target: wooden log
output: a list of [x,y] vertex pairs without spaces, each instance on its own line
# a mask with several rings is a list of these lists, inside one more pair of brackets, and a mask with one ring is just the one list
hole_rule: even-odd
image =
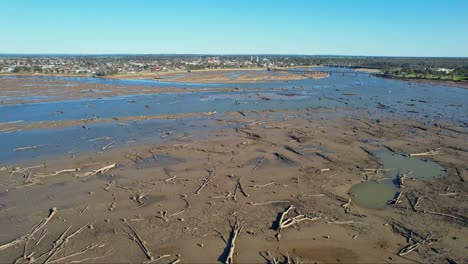
[[2,251],[12,246],[14,246],[23,242],[31,238],[39,231],[50,221],[57,211],[57,209],[56,208],[52,208],[51,210],[50,208],[49,216],[43,220],[28,234],[22,236],[6,244],[0,246],[0,251]]
[[231,238],[229,243],[228,244],[229,249],[228,254],[225,261],[225,264],[233,264],[234,262],[234,255],[236,244],[236,240],[237,238],[240,234],[243,228],[239,222],[237,220],[236,223],[233,225],[231,225],[231,230],[232,228],[231,234]]
[[416,242],[416,243],[408,245],[401,249],[398,253],[399,256],[403,256],[410,253],[416,249],[421,245],[419,242]]
[[99,169],[88,172],[77,174],[75,174],[75,177],[88,177],[97,175],[101,175],[112,169],[117,167],[118,165],[117,163],[113,163],[113,164],[106,166],[103,167]]
[[410,157],[423,156],[431,156],[440,154],[440,151],[438,151],[442,148],[437,148],[439,149],[432,150],[425,152],[417,153],[413,153],[409,154]]

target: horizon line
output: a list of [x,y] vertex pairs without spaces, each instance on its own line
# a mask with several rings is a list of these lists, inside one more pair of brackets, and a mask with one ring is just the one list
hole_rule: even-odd
[[155,56],[155,55],[159,56],[163,55],[168,56],[168,55],[173,56],[296,56],[319,57],[330,57],[334,56],[339,57],[367,57],[390,58],[453,58],[468,59],[468,57],[462,56],[407,56],[385,55],[364,55],[330,54],[299,54],[265,53],[221,53],[155,53],[0,53],[0,56]]

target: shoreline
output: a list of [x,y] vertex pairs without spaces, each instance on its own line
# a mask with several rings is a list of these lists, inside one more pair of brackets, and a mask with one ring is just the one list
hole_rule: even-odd
[[[0,73],[0,77],[13,77],[17,76],[24,77],[74,77],[91,78],[114,79],[118,80],[123,79],[138,79],[153,80],[157,81],[162,80],[166,82],[178,82],[170,79],[156,79],[155,77],[173,76],[181,74],[193,74],[214,73],[237,72],[267,72],[265,68],[253,67],[251,68],[230,68],[208,69],[204,69],[188,71],[186,70],[175,71],[153,72],[131,73],[123,73],[110,75],[98,76],[91,74],[54,74],[32,73]],[[210,81],[210,79],[204,83],[226,82],[227,83],[254,83],[260,81],[268,82],[275,81],[282,81],[303,79],[297,75],[296,76],[282,79],[280,78],[273,80],[260,80],[256,79],[246,80],[241,79],[239,80],[233,80],[223,79]],[[300,66],[286,67],[283,69],[289,69],[309,67],[319,67],[316,65],[311,65],[307,66]],[[189,80],[185,82],[197,82]],[[324,78],[322,75],[318,78]]]
[[375,76],[380,78],[387,79],[404,81],[408,82],[425,83],[438,85],[436,84],[445,84],[448,86],[459,88],[468,89],[468,81],[456,81],[450,80],[434,79],[430,79],[410,78],[391,76],[388,76],[379,74],[375,74]]
[[[164,78],[155,79],[155,74],[123,75],[113,75],[97,77],[79,75],[81,76],[69,75],[4,75],[11,77],[33,78],[36,77],[59,77],[90,78],[114,80],[151,80],[155,82],[176,83],[189,83],[211,84],[222,83],[235,84],[266,83],[282,81],[291,81],[307,79],[320,79],[330,77],[326,73],[318,75],[306,75],[290,73],[286,72],[273,74],[262,70],[250,70],[246,73],[238,77],[232,79],[225,73],[237,72],[230,70],[219,70],[215,71],[198,71],[187,73],[189,72],[176,72],[166,73],[158,76],[175,77],[166,79]],[[248,72],[255,72],[256,77],[250,77]],[[239,70],[238,72],[243,72],[243,70]],[[178,77],[177,75],[183,75]]]
[[[190,71],[185,70],[160,72],[128,73],[100,76],[96,76],[92,74],[54,74],[32,73],[0,73],[0,77],[13,77],[17,76],[22,77],[73,77],[111,79],[119,80],[122,79],[139,79],[169,82],[205,83],[207,84],[220,82],[227,83],[253,83],[261,81],[266,83],[270,82],[279,81],[298,80],[308,78],[306,77],[302,78],[298,76],[286,78],[279,78],[275,80],[262,80],[258,79],[246,80],[238,80],[220,79],[209,81],[211,80],[191,80],[188,78],[181,81],[170,79],[154,79],[158,76],[173,76],[181,74],[212,73],[235,72],[249,71],[256,72],[254,71],[261,72],[266,71],[266,68],[253,67],[251,68],[229,68],[207,69],[194,70]],[[363,72],[373,74],[380,78],[422,83],[437,84],[445,84],[449,86],[468,89],[468,81],[459,81],[436,79],[428,79],[412,78],[393,76],[387,76],[381,73],[381,69],[367,68],[350,68],[357,72]],[[282,69],[310,68],[321,67],[321,65],[309,65],[305,66],[280,67]],[[318,76],[317,79],[329,77],[328,76]]]
[[370,74],[374,73],[374,74],[382,72],[381,71],[381,69],[367,68],[354,68],[354,71],[357,72],[372,73]]
[[[134,79],[132,78],[138,79],[137,77],[143,76],[144,77],[151,77],[155,75],[171,75],[175,74],[188,73],[188,70],[180,70],[178,71],[172,71],[152,72],[130,73],[121,73],[110,75],[96,76],[96,78],[123,79],[129,78],[130,79]],[[90,74],[62,74],[46,73],[48,74],[42,73],[0,73],[0,77],[5,76],[12,76],[12,77],[16,76],[33,77],[37,76],[42,77],[40,76],[47,77],[83,77],[90,78],[96,75]],[[254,67],[256,68],[230,68],[212,69],[192,70],[193,73],[200,72],[235,71],[257,71],[266,70],[266,68],[260,68]]]

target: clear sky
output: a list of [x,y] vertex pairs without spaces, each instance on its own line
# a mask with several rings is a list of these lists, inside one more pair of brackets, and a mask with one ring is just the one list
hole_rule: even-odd
[[275,54],[350,55],[418,56],[457,56],[468,57],[468,0],[248,0],[57,0],[0,0],[0,53],[62,53],[85,54],[134,53],[223,54]]

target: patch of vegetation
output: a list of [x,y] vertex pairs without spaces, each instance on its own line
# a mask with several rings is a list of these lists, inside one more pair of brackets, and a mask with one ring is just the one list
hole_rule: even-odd
[[412,65],[414,66],[396,67],[388,67],[384,69],[382,75],[386,77],[396,78],[413,79],[441,80],[460,81],[468,81],[468,66],[457,67],[453,69],[447,68],[439,68],[429,67],[425,65]]

